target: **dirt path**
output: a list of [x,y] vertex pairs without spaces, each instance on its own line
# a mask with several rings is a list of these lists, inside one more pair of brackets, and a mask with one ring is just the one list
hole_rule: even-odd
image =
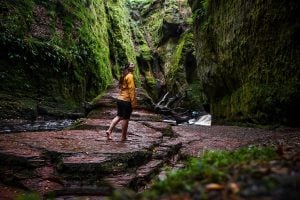
[[111,120],[116,114],[114,99],[117,95],[117,91],[113,87],[97,104],[96,108],[85,118],[79,120],[70,129],[61,131],[12,133],[0,135],[0,199],[13,199],[16,195],[28,190],[35,191],[44,196],[53,196],[58,199],[77,196],[86,197],[102,197],[109,196],[115,188],[124,187],[129,187],[135,190],[141,190],[156,173],[165,165],[181,166],[179,160],[188,156],[199,156],[204,150],[215,149],[233,150],[242,146],[253,144],[284,142],[288,143],[288,139],[300,142],[299,129],[285,129],[274,131],[232,126],[216,126],[206,127],[193,125],[171,126],[163,122],[161,117],[142,108],[136,109],[133,113],[129,126],[129,135],[127,141],[121,143],[121,126],[117,126],[114,132],[112,141],[107,140],[105,132]]

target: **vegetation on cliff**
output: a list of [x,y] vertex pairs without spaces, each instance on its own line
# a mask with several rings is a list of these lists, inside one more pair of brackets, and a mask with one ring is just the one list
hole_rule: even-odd
[[[13,118],[18,117],[34,119],[40,114],[46,114],[56,116],[67,117],[68,113],[83,113],[81,104],[85,101],[90,101],[98,95],[105,91],[106,87],[112,83],[113,75],[118,76],[119,67],[130,61],[136,62],[135,53],[131,39],[131,31],[128,22],[128,14],[125,7],[125,1],[95,1],[91,0],[81,1],[28,1],[3,1],[1,8],[0,31],[0,45],[2,50],[0,55],[1,105],[1,118]],[[135,71],[138,84],[139,82],[139,70]]]
[[[1,44],[2,52],[1,59],[1,94],[7,98],[7,102],[3,99],[4,104],[1,108],[2,117],[11,117],[7,110],[7,106],[11,106],[14,102],[21,101],[23,105],[14,104],[22,111],[29,106],[33,116],[24,116],[33,118],[36,114],[35,106],[39,103],[41,105],[47,105],[51,102],[63,105],[61,109],[68,108],[70,109],[79,107],[81,102],[90,100],[106,88],[107,85],[111,83],[112,77],[110,69],[109,56],[107,26],[104,5],[102,2],[94,1],[51,1],[47,2],[41,1],[5,1],[4,3],[1,21]],[[31,106],[25,104],[26,98],[31,102]],[[23,113],[13,113],[21,115]],[[14,94],[13,98],[10,94]]]
[[260,124],[277,124],[295,125],[299,124],[300,98],[299,83],[300,64],[299,55],[299,41],[296,36],[299,32],[299,1],[258,1],[251,3],[243,0],[231,1],[190,1],[193,11],[194,19],[195,41],[197,64],[201,84],[212,107],[212,113],[215,119],[229,121],[236,121]]
[[[132,39],[132,34],[130,24],[129,25],[130,20],[128,10],[126,6],[126,0],[121,0],[119,1],[106,1],[106,8],[109,21],[108,34],[109,32],[109,46],[111,55],[110,56],[110,62],[112,62],[114,75],[118,78],[119,76],[120,68],[128,64],[128,62],[132,62],[136,63],[136,54],[134,46]],[[135,72],[136,81],[139,85],[140,82],[139,77],[139,69],[137,65]]]
[[[196,70],[196,61],[194,55],[193,34],[190,28],[192,21],[190,9],[186,1],[179,1],[175,0],[169,1],[130,1],[131,14],[137,25],[142,35],[136,34],[136,42],[140,55],[137,60],[143,65],[141,71],[145,78],[145,86],[152,97],[156,100],[168,91],[172,95],[185,96],[186,106],[195,107],[201,107],[203,101],[201,91],[196,88],[197,81],[193,71]],[[190,88],[189,84],[193,85]]]

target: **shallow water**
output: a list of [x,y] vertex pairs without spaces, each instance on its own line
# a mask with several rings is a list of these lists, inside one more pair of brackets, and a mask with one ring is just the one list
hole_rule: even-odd
[[75,120],[67,119],[64,119],[60,120],[38,120],[34,121],[22,120],[11,120],[1,121],[0,124],[0,133],[4,133],[23,132],[43,131],[56,130],[61,130],[71,125]]

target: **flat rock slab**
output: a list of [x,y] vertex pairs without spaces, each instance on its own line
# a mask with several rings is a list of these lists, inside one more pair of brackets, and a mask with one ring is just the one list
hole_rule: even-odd
[[[153,129],[149,128],[138,122],[130,122],[128,140],[124,142],[120,142],[121,136],[120,130],[121,130],[120,123],[116,128],[116,132],[113,133],[113,140],[107,140],[107,138],[104,130],[67,130],[61,131],[39,132],[29,132],[0,135],[0,154],[7,155],[12,155],[25,158],[42,157],[45,152],[48,152],[66,157],[72,156],[75,154],[80,154],[82,162],[87,157],[93,156],[93,154],[97,154],[96,157],[99,158],[99,154],[121,154],[134,152],[149,148],[153,145],[160,142],[162,138],[162,134]],[[84,125],[97,126],[100,124],[109,124],[109,120],[92,120],[90,119],[83,122]]]
[[243,127],[233,126],[221,126],[217,125],[209,127],[205,126],[189,125],[182,125],[180,126],[172,126],[172,130],[177,137],[176,140],[182,142],[182,146],[181,153],[184,157],[187,156],[200,156],[203,151],[210,150],[233,150],[243,146],[251,145],[262,144],[270,142],[278,142],[281,140],[294,137],[296,140],[300,140],[298,136],[300,136],[300,129],[296,128],[294,129],[290,128],[275,130],[267,130],[256,128]]
[[[118,173],[123,172],[126,168],[138,166],[142,164],[150,158],[152,154],[152,149],[160,143],[162,139],[162,133],[146,126],[139,122],[131,121],[128,130],[128,140],[121,142],[121,125],[119,124],[114,131],[112,140],[107,139],[104,129],[99,128],[99,125],[103,127],[108,127],[110,120],[98,119],[81,119],[80,126],[86,126],[93,127],[92,130],[71,130],[40,132],[29,132],[5,134],[0,135],[0,149],[1,165],[3,170],[10,168],[10,172],[5,172],[0,176],[13,176],[15,180],[25,188],[31,189],[40,193],[44,194],[50,191],[60,190],[66,186],[63,179],[73,179],[74,176],[87,177],[95,180],[102,177],[106,174]],[[21,177],[18,172],[27,169],[29,170],[28,175]],[[45,166],[50,163],[54,167],[50,169]],[[9,180],[4,181],[9,182]]]
[[[1,170],[0,178],[7,184],[17,183],[23,187],[44,194],[55,191],[62,195],[77,195],[82,191],[90,191],[90,195],[102,190],[101,194],[109,195],[113,188],[128,186],[138,189],[138,184],[146,184],[152,174],[157,173],[167,160],[173,159],[174,153],[179,152],[180,156],[201,156],[202,152],[212,149],[231,150],[251,144],[261,144],[270,141],[277,141],[287,138],[295,138],[292,140],[300,140],[300,129],[284,129],[275,131],[232,126],[215,126],[207,127],[192,125],[171,126],[162,122],[150,121],[130,121],[128,131],[128,140],[121,142],[121,124],[117,125],[113,133],[113,140],[107,140],[105,132],[110,123],[110,119],[96,118],[79,119],[74,130],[39,132],[26,132],[0,135],[0,146]],[[0,187],[0,192],[19,191],[19,188]],[[173,132],[173,137],[164,137],[163,132],[167,130]],[[91,181],[84,187],[76,178]],[[91,187],[90,182],[96,186]],[[96,182],[103,180],[100,184]]]

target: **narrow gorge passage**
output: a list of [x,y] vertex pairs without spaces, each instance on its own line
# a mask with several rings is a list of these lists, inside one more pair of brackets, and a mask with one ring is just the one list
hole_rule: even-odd
[[[300,174],[300,83],[300,41],[298,36],[300,31],[300,0],[281,1],[263,0],[252,2],[245,0],[198,0],[55,0],[47,1],[1,0],[0,27],[0,200],[81,199],[114,199],[115,194],[131,200],[147,197],[148,193],[157,193],[154,199],[182,198],[187,199],[261,199],[298,199]],[[132,62],[136,67],[134,73],[139,107],[134,110],[129,125],[129,137],[125,142],[121,142],[121,124],[115,128],[110,142],[104,134],[116,112],[115,98],[118,94],[116,83],[126,65]],[[204,113],[209,114],[209,126],[191,124],[181,124]],[[247,157],[247,164],[232,155],[237,152],[246,155],[245,150],[250,150],[251,159]],[[211,153],[215,162],[208,161],[207,174],[201,169],[206,155]],[[224,189],[206,194],[206,186],[211,183]],[[219,158],[214,153],[227,153],[228,171],[222,167],[224,155]],[[274,157],[260,150],[261,146],[265,150],[271,149]],[[190,167],[195,159],[197,163],[191,176]],[[228,190],[233,181],[236,191]],[[188,176],[182,177],[183,171],[188,171]],[[262,160],[256,161],[256,155],[260,155]],[[177,177],[168,177],[168,172]],[[232,164],[231,159],[239,162]]]

